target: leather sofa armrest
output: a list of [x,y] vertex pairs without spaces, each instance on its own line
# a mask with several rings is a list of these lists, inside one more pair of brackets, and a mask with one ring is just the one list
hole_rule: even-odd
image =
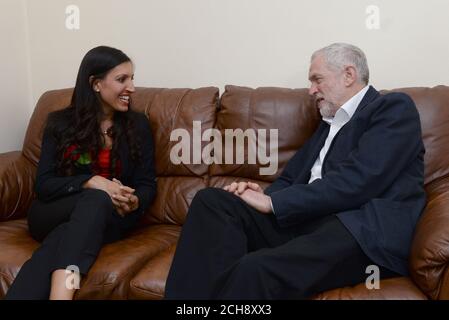
[[11,152],[0,154],[0,221],[4,221],[22,218],[26,216],[29,207],[34,197],[34,188],[36,168],[29,160],[24,157],[20,151],[15,151]]
[[445,177],[432,187],[426,188],[428,199],[427,205],[423,214],[416,228],[412,245],[410,259],[410,270],[412,278],[419,287],[425,293],[432,299],[441,299],[442,295],[449,295],[443,291],[448,291],[449,285],[449,274],[448,270],[449,261],[449,177]]
[[313,298],[317,300],[427,300],[427,298],[416,286],[411,280],[410,278],[401,277],[392,278],[384,279],[380,281],[380,289],[373,289],[371,290],[366,287],[365,282],[352,287],[344,287],[331,290],[318,294]]

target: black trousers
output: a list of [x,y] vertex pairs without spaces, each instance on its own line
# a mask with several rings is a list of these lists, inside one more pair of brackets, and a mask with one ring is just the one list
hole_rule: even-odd
[[[198,192],[191,205],[181,234],[166,284],[166,299],[306,299],[317,293],[334,288],[353,285],[364,282],[369,275],[365,273],[367,266],[374,264],[363,252],[356,241],[335,215],[329,216],[306,224],[288,228],[279,228],[274,215],[265,215],[252,208],[237,196],[220,189],[208,188]],[[381,279],[397,275],[380,267]]]
[[104,191],[92,189],[86,189],[79,193],[48,202],[34,200],[28,214],[28,221],[30,233],[34,239],[42,243],[29,260],[25,262],[6,295],[5,299],[48,299],[51,287],[51,275],[53,271],[73,265],[78,267],[81,274],[85,275],[93,264],[103,244],[118,240],[135,225],[137,217],[132,214],[122,218],[115,210],[108,194]]

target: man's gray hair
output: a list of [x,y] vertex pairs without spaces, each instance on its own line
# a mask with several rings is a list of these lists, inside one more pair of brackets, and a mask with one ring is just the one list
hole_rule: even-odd
[[347,66],[352,66],[355,68],[360,79],[362,81],[367,85],[369,81],[369,70],[366,57],[363,51],[357,47],[353,45],[344,43],[335,43],[320,49],[313,53],[311,60],[312,60],[317,56],[323,54],[324,57],[328,65],[338,70],[343,70]]

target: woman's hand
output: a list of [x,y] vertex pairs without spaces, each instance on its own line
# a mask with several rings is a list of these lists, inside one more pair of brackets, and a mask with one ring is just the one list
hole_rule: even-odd
[[113,202],[117,211],[121,216],[125,216],[125,215],[130,213],[137,209],[139,206],[139,201],[138,197],[132,194],[127,195],[129,196],[115,195],[113,197]]
[[121,193],[120,185],[109,180],[101,176],[95,175],[82,186],[85,188],[97,189],[105,191],[113,200],[112,196],[115,194]]
[[139,198],[134,195],[135,189],[125,186],[118,180],[114,178],[112,182],[116,184],[120,187],[121,193],[112,195],[113,203],[118,213],[122,216],[134,211],[139,207]]
[[101,176],[94,176],[83,185],[84,188],[89,188],[102,190],[106,192],[110,196],[116,210],[122,217],[129,213],[137,209],[139,205],[139,201],[138,197],[134,195],[135,189],[125,186],[117,179],[109,180]]

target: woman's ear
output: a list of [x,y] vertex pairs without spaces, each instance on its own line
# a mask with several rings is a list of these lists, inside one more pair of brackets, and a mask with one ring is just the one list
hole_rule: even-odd
[[89,77],[89,82],[92,88],[95,92],[100,92],[100,88],[99,84],[100,80],[98,79],[94,79],[94,77],[92,76]]

